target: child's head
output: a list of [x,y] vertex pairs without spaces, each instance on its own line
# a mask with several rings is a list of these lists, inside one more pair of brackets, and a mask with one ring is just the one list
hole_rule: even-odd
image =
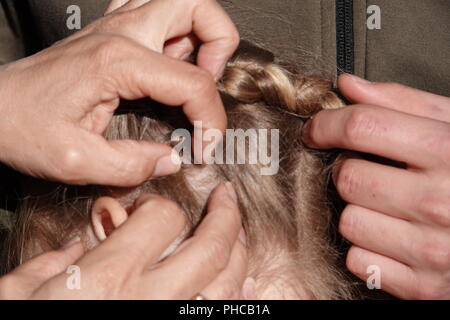
[[[243,158],[244,164],[183,165],[179,174],[147,181],[138,187],[129,189],[96,186],[78,187],[33,180],[25,186],[26,191],[12,231],[7,242],[9,269],[39,252],[55,249],[76,235],[82,238],[87,248],[94,246],[106,237],[127,218],[132,209],[134,200],[142,193],[155,193],[177,202],[187,215],[190,226],[187,235],[201,221],[209,193],[218,183],[230,181],[236,189],[248,241],[250,264],[249,274],[256,278],[258,286],[274,288],[274,284],[279,285],[278,290],[290,297],[297,295],[307,298],[346,298],[350,296],[346,282],[337,267],[337,255],[331,243],[331,213],[327,198],[328,167],[331,154],[309,150],[300,142],[301,130],[305,120],[324,108],[338,108],[344,105],[331,90],[331,82],[317,76],[305,76],[274,63],[272,55],[264,50],[246,45],[242,47],[229,63],[224,76],[219,85],[228,117],[228,129],[252,130],[267,134],[269,153],[279,151],[279,167],[275,174],[263,175],[261,169],[268,166],[259,159],[250,164],[248,151]],[[145,100],[121,106],[121,115],[115,115],[105,135],[109,139],[128,139],[156,141],[171,144],[172,133],[178,128],[193,129],[179,108],[159,106]],[[279,142],[275,151],[270,136],[271,130],[278,130]],[[223,145],[230,146],[230,137],[225,137]],[[234,144],[233,151],[240,152],[238,146]]]

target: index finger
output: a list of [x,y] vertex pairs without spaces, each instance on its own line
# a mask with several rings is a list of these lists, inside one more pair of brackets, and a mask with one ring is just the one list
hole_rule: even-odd
[[[124,38],[115,45],[121,48],[119,63],[108,64],[106,72],[115,80],[115,94],[117,98],[132,100],[148,97],[163,104],[173,106],[183,106],[183,111],[192,124],[198,125],[194,122],[199,122],[201,129],[219,129],[222,133],[226,130],[227,120],[225,110],[214,80],[208,72],[193,65],[155,52],[131,40]],[[197,135],[194,133],[194,143],[203,146],[203,139],[201,134]],[[129,57],[122,60],[122,56]],[[114,51],[115,47],[109,50]]]
[[450,98],[438,95],[396,83],[373,83],[352,75],[344,74],[339,77],[338,84],[340,90],[353,104],[368,104],[380,106],[414,115],[442,121],[450,122]]
[[[177,282],[172,286],[162,285],[159,287],[171,290],[170,295],[175,298],[191,297],[198,293],[209,285],[227,266],[229,262],[233,247],[237,241],[241,228],[242,230],[240,215],[235,196],[230,195],[229,189],[231,185],[227,186],[221,185],[213,191],[208,207],[208,213],[203,221],[194,234],[192,238],[188,239],[174,254],[161,264],[160,268],[150,271],[150,276],[158,282],[162,284]],[[175,274],[179,276],[174,279]],[[152,274],[155,271],[158,273]]]
[[323,149],[340,148],[373,154],[401,162],[405,162],[414,167],[428,167],[439,161],[447,161],[443,142],[448,140],[449,125],[445,122],[428,119],[385,108],[367,105],[355,105],[339,109],[331,110],[323,110],[306,123],[303,129],[303,142],[310,147]]

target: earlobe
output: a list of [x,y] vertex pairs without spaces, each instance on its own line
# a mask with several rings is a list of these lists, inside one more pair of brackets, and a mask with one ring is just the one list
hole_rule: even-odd
[[102,197],[97,200],[94,204],[92,209],[91,218],[92,228],[95,235],[99,241],[103,241],[117,228],[127,220],[128,216],[127,211],[123,207],[116,199],[109,197]]

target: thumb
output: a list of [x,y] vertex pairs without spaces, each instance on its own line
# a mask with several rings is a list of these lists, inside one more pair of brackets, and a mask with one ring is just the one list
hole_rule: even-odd
[[437,120],[450,122],[450,98],[437,95],[406,86],[396,83],[373,83],[353,75],[345,74],[338,79],[338,86],[343,95],[353,103],[358,104],[368,104],[375,105],[414,115],[433,119]]
[[[138,185],[142,183],[151,177],[157,177],[176,173],[180,168],[180,159],[176,153],[171,147],[163,144],[145,141],[125,140],[115,140],[107,141],[104,137],[90,132],[78,130],[71,135],[76,138],[67,157],[66,162],[62,163],[63,168],[57,172],[62,176],[56,178],[67,183],[84,185],[89,184],[107,185],[121,187],[130,187]],[[54,159],[57,164],[57,159]]]
[[59,250],[44,253],[24,263],[11,272],[8,276],[12,276],[16,281],[13,289],[20,297],[30,296],[35,290],[54,277],[66,271],[69,266],[74,264],[84,254],[84,250],[79,238],[73,240],[65,246]]

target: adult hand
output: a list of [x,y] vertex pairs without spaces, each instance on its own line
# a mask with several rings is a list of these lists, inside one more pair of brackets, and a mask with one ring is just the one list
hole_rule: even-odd
[[382,289],[401,298],[450,299],[450,99],[397,84],[373,83],[346,74],[339,79],[340,90],[354,105],[338,110],[322,111],[305,126],[303,136],[305,143],[312,148],[341,148],[368,153],[405,163],[406,169],[397,168],[372,162],[356,157],[345,158],[335,169],[333,177],[339,193],[349,204],[340,217],[340,232],[353,244],[347,256],[347,268],[364,281],[368,276],[366,268],[370,265],[380,266]]
[[[221,185],[213,191],[209,202],[207,215],[192,237],[187,240],[170,256],[162,261],[158,261],[163,253],[185,230],[185,215],[175,203],[154,195],[142,195],[135,203],[134,210],[127,221],[112,233],[108,239],[82,257],[84,251],[81,243],[76,243],[64,249],[43,254],[30,260],[0,279],[0,299],[189,299],[200,293],[209,299],[239,299],[247,272],[247,260],[245,242],[235,193],[231,185]],[[72,275],[65,272],[70,265],[78,265],[80,272],[81,288],[70,290],[67,286],[67,280]]]
[[[172,160],[172,150],[167,146],[155,143],[128,141],[106,141],[101,135],[109,123],[120,98],[131,100],[148,97],[164,104],[182,107],[190,121],[202,121],[203,129],[214,128],[224,131],[226,124],[226,115],[212,74],[216,75],[237,46],[239,38],[234,26],[221,8],[213,1],[160,1],[156,0],[129,11],[118,10],[91,24],[81,31],[34,56],[0,68],[0,137],[0,161],[33,176],[75,184],[102,184],[120,186],[134,186],[153,176],[160,176],[176,172],[180,165]],[[160,53],[166,41],[189,33],[193,30],[204,43],[200,50],[199,67],[172,58]],[[201,136],[193,137],[201,142]]]
[[[113,28],[124,35],[129,36],[155,51],[177,58],[186,58],[193,52],[199,43],[201,44],[198,52],[197,63],[200,67],[210,72],[217,80],[223,73],[227,61],[235,51],[239,42],[239,35],[237,30],[230,18],[216,0],[112,0],[104,15],[115,15],[112,25],[107,25],[107,29]],[[131,25],[131,21],[138,22]],[[119,13],[125,13],[122,15],[116,15]]]

